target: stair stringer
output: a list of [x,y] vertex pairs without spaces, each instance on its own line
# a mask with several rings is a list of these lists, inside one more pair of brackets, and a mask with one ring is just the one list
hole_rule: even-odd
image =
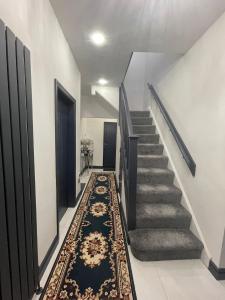
[[[168,156],[169,160],[168,165],[169,168],[174,171],[175,174],[174,183],[182,192],[182,197],[181,202],[184,207],[189,211],[192,216],[191,224],[190,227],[190,231],[193,233],[200,239],[204,246],[203,251],[202,249],[201,259],[206,266],[208,267],[210,259],[212,258],[212,256],[208,248],[202,232],[198,223],[197,219],[193,210],[188,196],[185,191],[184,187],[182,183],[178,172],[173,161],[173,159],[170,154],[170,152],[165,141],[163,132],[160,128],[159,123],[157,120],[156,114],[154,110],[149,105],[148,109],[150,112],[151,116],[153,119],[153,123],[156,127],[156,132],[159,134],[161,143],[164,145],[164,151],[163,153]],[[157,115],[161,118],[163,123],[165,123],[165,121],[159,109],[154,102],[155,101],[152,101],[152,105],[154,105],[157,112]],[[166,134],[171,134],[169,128],[168,128]],[[167,124],[165,124],[166,129],[168,127]],[[182,156],[181,159],[183,159]]]

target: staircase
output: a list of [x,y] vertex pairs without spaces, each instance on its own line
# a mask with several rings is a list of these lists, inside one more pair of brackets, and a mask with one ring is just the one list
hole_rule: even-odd
[[156,128],[148,111],[131,111],[131,117],[134,133],[139,136],[138,143],[137,178],[137,193],[136,216],[136,229],[129,232],[131,248],[133,255],[140,260],[146,261],[161,260],[184,259],[196,259],[200,257],[203,245],[190,230],[191,215],[181,204],[182,191],[173,184],[174,180],[174,172],[168,168],[168,157],[163,154],[164,147],[159,142],[159,136],[156,132]]

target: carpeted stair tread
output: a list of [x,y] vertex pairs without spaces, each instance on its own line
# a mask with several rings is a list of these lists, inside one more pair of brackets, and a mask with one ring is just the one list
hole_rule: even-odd
[[144,168],[138,168],[137,171],[137,175],[138,183],[159,184],[172,184],[174,179],[174,172],[166,168],[148,168],[142,167]]
[[143,154],[143,155],[147,154],[151,155],[149,154],[154,154],[159,155],[163,153],[164,147],[162,144],[150,144],[152,143],[146,144],[148,143],[144,144],[139,143],[138,146],[138,154]]
[[129,232],[129,234],[131,245],[131,250],[134,256],[139,259],[144,261],[159,260],[184,259],[195,259],[200,258],[203,245],[191,231],[187,229],[138,229]]
[[135,117],[149,117],[150,116],[150,112],[148,111],[130,111],[130,114],[132,118]]
[[168,164],[168,157],[164,155],[142,155],[138,154],[138,163],[137,161],[138,167],[145,167],[162,168],[166,168]]
[[142,144],[146,143],[157,144],[159,143],[159,134],[138,134],[138,143]]
[[155,125],[135,125],[134,127],[133,125],[133,130],[135,134],[143,134],[141,133],[146,134],[144,133],[149,134],[154,134],[156,130],[156,129]]
[[137,228],[189,228],[191,219],[190,213],[180,204],[171,203],[167,204],[163,203],[137,203],[136,220],[137,224]]
[[132,124],[132,125],[136,126],[137,125],[152,125],[153,121],[153,119],[149,117],[133,117],[131,118]]
[[152,203],[159,203],[157,202],[166,203],[179,203],[181,200],[182,193],[180,189],[173,185],[155,184],[157,185],[142,184],[138,184],[137,187],[137,201]]

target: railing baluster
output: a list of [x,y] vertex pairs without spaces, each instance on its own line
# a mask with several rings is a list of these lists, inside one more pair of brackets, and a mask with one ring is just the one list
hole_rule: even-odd
[[120,88],[119,116],[119,120],[121,135],[121,146],[122,150],[121,153],[123,162],[122,167],[124,171],[124,176],[125,194],[126,202],[127,222],[128,230],[133,230],[136,226],[136,202],[137,180],[137,144],[138,136],[133,134],[133,130],[129,108],[125,89],[123,83]]
[[137,138],[135,137],[131,137],[129,141],[129,155],[128,165],[129,167],[128,171],[129,181],[129,193],[128,209],[129,209],[128,230],[132,230],[135,229],[136,225],[136,201],[137,181]]

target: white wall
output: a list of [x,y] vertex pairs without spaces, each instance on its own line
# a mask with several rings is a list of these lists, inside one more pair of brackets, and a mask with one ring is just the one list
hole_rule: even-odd
[[94,141],[93,166],[103,166],[103,147],[104,127],[104,122],[117,122],[117,119],[113,119],[95,118],[82,118],[81,121],[81,138],[88,138]]
[[135,52],[132,57],[124,82],[124,84],[128,100],[128,103],[130,110],[144,110],[144,88],[145,80],[146,58],[146,54],[143,52]]
[[225,267],[225,259],[222,248],[225,224],[225,110],[225,23],[225,15],[223,15],[175,66],[161,81],[158,85],[158,91],[160,96],[196,163],[197,167],[196,172],[196,177],[192,177],[169,133],[162,127],[164,138],[185,191],[207,246],[212,257],[217,266],[221,267]]
[[118,118],[118,111],[109,104],[106,100],[99,96],[86,96],[82,95],[81,98],[81,117],[84,118],[101,118],[114,119]]
[[[80,166],[80,93],[80,73],[69,47],[48,0],[22,0],[18,1],[12,0],[0,0],[0,17],[6,24],[23,42],[31,50],[32,78],[33,108],[34,138],[35,172],[36,182],[37,219],[38,239],[39,263],[41,263],[49,248],[57,232],[56,216],[56,181],[55,158],[55,115],[54,92],[54,78],[57,78],[62,85],[73,95],[76,100],[77,110],[77,150],[76,165]],[[76,171],[78,177],[79,171],[79,166]],[[79,187],[77,182],[77,192],[79,192]]]
[[92,95],[99,95],[105,99],[112,107],[118,111],[119,109],[119,89],[118,87],[102,86],[92,86],[91,91]]
[[134,52],[126,75],[124,83],[127,95],[130,110],[146,110],[148,107],[147,101],[149,93],[147,85],[148,82],[155,84],[171,69],[174,64],[181,56],[180,54],[170,54],[147,52]]

